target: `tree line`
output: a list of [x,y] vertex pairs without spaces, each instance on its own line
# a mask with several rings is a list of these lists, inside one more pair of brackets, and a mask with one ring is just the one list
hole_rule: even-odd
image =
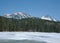
[[60,22],[49,21],[47,20],[43,20],[39,18],[34,17],[32,18],[27,18],[19,19],[7,18],[0,16],[0,31],[27,31],[40,32],[60,32]]

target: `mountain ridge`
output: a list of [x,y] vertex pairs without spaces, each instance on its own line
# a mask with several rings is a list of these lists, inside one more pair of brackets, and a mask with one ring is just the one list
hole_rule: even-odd
[[[18,13],[8,14],[3,15],[4,17],[9,18],[21,19],[24,18],[34,18],[34,17],[24,12],[16,12]],[[56,21],[54,22],[58,21],[54,18],[48,15],[44,15],[46,16],[39,17],[42,19],[52,21]]]
[[21,19],[22,18],[30,18],[32,16],[27,14],[28,13],[20,12],[16,12],[18,13],[9,14],[5,14],[4,17],[9,18]]

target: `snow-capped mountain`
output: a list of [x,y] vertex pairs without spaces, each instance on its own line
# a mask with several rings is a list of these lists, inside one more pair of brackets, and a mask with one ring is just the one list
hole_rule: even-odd
[[42,16],[41,19],[52,21],[58,21],[56,19],[48,15],[44,16]]
[[16,12],[18,13],[10,14],[5,14],[4,17],[9,18],[21,19],[22,18],[30,18],[31,16],[23,12]]
[[[16,12],[18,13],[9,14],[5,14],[4,17],[9,18],[19,19],[24,18],[31,18],[32,16],[27,14],[23,12]],[[56,19],[48,15],[44,16],[42,16],[41,19],[52,21],[58,21]]]

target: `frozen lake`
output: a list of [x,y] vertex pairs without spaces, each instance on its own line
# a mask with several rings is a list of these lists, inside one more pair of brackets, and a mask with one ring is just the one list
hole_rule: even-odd
[[52,33],[40,32],[0,32],[0,43],[60,43],[60,33]]

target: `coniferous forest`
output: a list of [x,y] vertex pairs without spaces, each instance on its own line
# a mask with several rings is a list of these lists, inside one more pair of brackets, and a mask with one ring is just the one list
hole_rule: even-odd
[[34,17],[32,18],[27,18],[19,19],[7,18],[0,16],[0,31],[27,31],[40,32],[60,32],[60,22],[49,21],[47,20],[43,20],[39,18]]

